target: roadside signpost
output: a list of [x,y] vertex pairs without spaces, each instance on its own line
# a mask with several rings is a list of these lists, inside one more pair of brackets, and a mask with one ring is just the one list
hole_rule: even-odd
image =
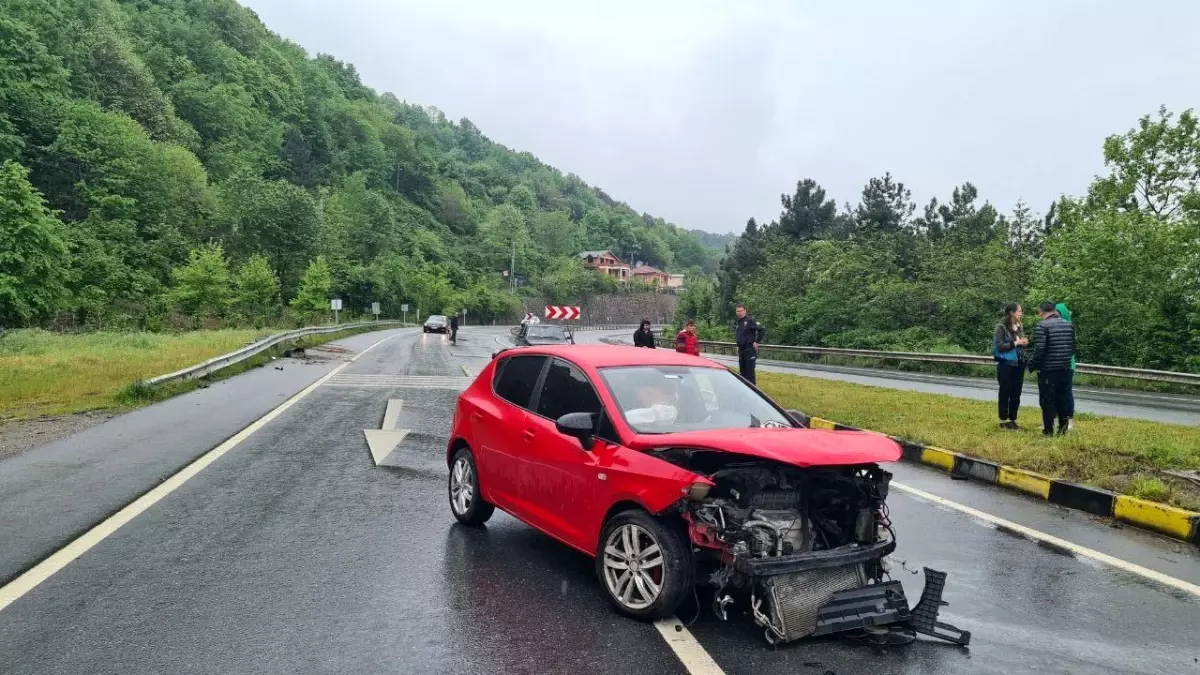
[[381,307],[379,302],[373,302],[372,304],[371,311],[377,321],[381,312]]
[[335,313],[335,325],[339,325],[339,313],[342,308],[342,299],[331,299],[331,308]]
[[581,315],[581,308],[578,306],[546,306],[545,311],[545,316],[547,319],[558,320],[566,319],[571,320],[578,320]]
[[404,325],[408,322],[406,317],[409,306],[407,303],[403,303],[401,306],[403,317],[402,316]]

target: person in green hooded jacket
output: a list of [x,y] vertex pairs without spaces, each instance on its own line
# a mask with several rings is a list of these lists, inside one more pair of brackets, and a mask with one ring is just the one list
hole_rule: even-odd
[[[1073,378],[1076,367],[1076,357],[1072,356],[1070,365],[1068,385],[1068,402],[1069,408],[1067,416],[1067,429],[1070,430],[1072,426],[1075,409],[1075,403],[1073,393]],[[1068,323],[1072,323],[1072,316],[1070,311],[1065,303],[1060,302],[1056,304],[1055,308],[1063,320]]]

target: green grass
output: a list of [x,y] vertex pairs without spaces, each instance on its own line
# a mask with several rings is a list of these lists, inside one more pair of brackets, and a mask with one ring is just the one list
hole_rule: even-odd
[[131,382],[176,370],[233,350],[271,332],[259,330],[222,330],[169,334],[129,332],[103,332],[76,334],[63,334],[37,330],[18,330],[5,333],[0,339],[0,419],[22,418],[121,407],[118,392]]
[[901,391],[777,373],[759,373],[759,386],[784,406],[824,418],[1052,476],[1103,487],[1200,511],[1200,494],[1159,478],[1158,469],[1200,469],[1200,428],[1144,421],[1079,415],[1075,432],[1065,437],[1042,438],[1039,410],[1032,408],[1022,414],[1023,432],[998,429],[994,403],[962,399],[943,395]]
[[[142,380],[183,368],[234,350],[253,340],[279,330],[212,330],[173,334],[126,332],[102,332],[78,334],[65,334],[36,330],[9,331],[0,338],[0,421],[96,410],[126,409],[142,405],[190,390],[211,379],[228,377],[265,363],[274,352],[263,354],[204,379],[166,385],[152,389],[139,384]],[[311,337],[297,344],[311,346],[367,330],[359,329]]]

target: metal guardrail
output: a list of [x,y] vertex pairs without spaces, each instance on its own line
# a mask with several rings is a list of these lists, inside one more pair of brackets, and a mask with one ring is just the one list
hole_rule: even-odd
[[[996,364],[992,356],[886,351],[762,344],[758,347],[760,356],[773,352],[792,355],[799,354],[810,356],[835,356],[895,361],[905,361],[990,366]],[[1077,373],[1132,379],[1193,385],[1200,385],[1200,374],[1078,363],[1076,367]],[[716,341],[699,341],[700,346],[710,352],[735,355],[737,351],[736,343]],[[659,338],[667,346],[672,346],[669,340]]]
[[316,327],[307,327],[273,335],[251,343],[233,352],[218,356],[198,364],[144,381],[147,386],[154,387],[167,383],[198,378],[218,371],[246,360],[275,346],[307,336],[324,334],[371,326],[402,325],[402,321],[373,321],[334,326]]

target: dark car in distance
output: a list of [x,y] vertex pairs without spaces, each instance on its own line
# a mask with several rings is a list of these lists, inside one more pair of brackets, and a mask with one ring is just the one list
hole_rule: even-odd
[[423,333],[429,333],[433,332],[440,333],[447,333],[449,329],[449,323],[447,317],[443,315],[431,315],[423,325]]
[[551,345],[575,344],[573,334],[569,328],[561,325],[545,324],[527,324],[520,327],[514,336],[514,343],[518,346]]

